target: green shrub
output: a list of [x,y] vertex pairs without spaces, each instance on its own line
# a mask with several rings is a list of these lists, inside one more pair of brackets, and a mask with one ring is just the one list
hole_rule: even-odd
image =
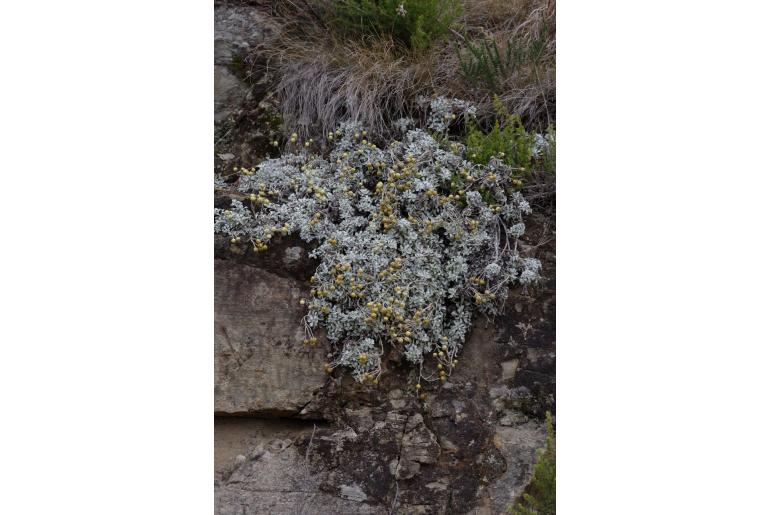
[[555,515],[556,511],[556,463],[555,432],[551,415],[549,411],[546,415],[548,434],[546,441],[546,447],[541,451],[537,461],[532,479],[520,501],[508,510],[510,515]]
[[427,49],[435,42],[443,40],[449,33],[450,29],[461,13],[461,5],[459,0],[339,0],[332,2],[329,14],[333,27],[345,34],[356,36],[390,37],[403,47],[418,51]]
[[497,42],[484,39],[480,43],[464,40],[464,53],[459,45],[455,44],[455,50],[458,56],[461,72],[466,81],[473,83],[482,83],[489,91],[499,92],[505,79],[511,75],[517,65],[521,63],[522,56],[520,52],[514,52],[514,46],[512,40],[507,41],[504,49],[499,48]]
[[491,129],[486,133],[473,123],[469,121],[465,141],[468,159],[479,164],[487,164],[491,158],[497,158],[522,172],[527,172],[536,169],[555,172],[555,131],[551,126],[544,136],[527,131],[519,117],[508,113],[502,103],[495,99],[495,106],[497,113],[497,118]]
[[487,164],[492,157],[498,158],[508,165],[526,170],[531,168],[534,149],[535,135],[527,132],[518,116],[510,115],[499,101],[495,100],[495,105],[497,112],[497,118],[491,130],[485,133],[473,124],[469,124],[466,140],[466,153],[471,161],[481,164]]
[[475,85],[480,85],[487,90],[494,93],[502,92],[505,88],[506,80],[517,71],[527,68],[539,68],[543,64],[547,54],[547,26],[538,37],[523,44],[512,38],[506,41],[502,48],[497,41],[487,38],[478,41],[474,41],[464,38],[461,45],[455,44],[455,51],[458,57],[461,74],[466,81]]

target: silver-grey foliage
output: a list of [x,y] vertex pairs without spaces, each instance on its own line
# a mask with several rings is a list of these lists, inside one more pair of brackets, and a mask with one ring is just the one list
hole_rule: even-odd
[[[419,370],[419,381],[444,380],[453,370],[475,312],[497,315],[513,283],[530,284],[539,277],[540,261],[519,255],[518,239],[524,232],[523,215],[530,213],[529,205],[516,188],[512,169],[495,159],[483,167],[463,159],[464,147],[457,142],[444,149],[430,133],[419,129],[407,130],[403,139],[381,148],[368,141],[366,131],[354,124],[344,124],[328,136],[334,148],[325,157],[307,150],[262,162],[255,171],[244,170],[235,187],[249,198],[245,203],[233,200],[231,209],[215,209],[215,231],[229,235],[233,244],[250,242],[258,252],[265,249],[275,235],[295,233],[316,246],[311,255],[321,262],[311,280],[313,288],[304,319],[308,345],[318,341],[313,332],[323,325],[334,352],[326,370],[346,366],[358,381],[377,380],[381,372],[381,360],[386,348],[393,348]],[[452,111],[472,114],[472,107],[457,100],[434,100],[436,112],[429,122],[434,129],[445,130]],[[432,355],[435,369],[426,370],[425,358]]]

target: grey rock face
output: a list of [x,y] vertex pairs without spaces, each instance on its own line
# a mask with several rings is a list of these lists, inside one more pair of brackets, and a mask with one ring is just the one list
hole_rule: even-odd
[[272,514],[279,515],[302,514],[335,515],[341,514],[366,515],[384,515],[388,511],[381,506],[365,504],[366,495],[358,485],[345,485],[336,496],[319,490],[323,476],[312,471],[308,459],[294,446],[277,441],[266,446],[259,446],[241,463],[235,466],[231,473],[217,484],[215,490],[215,514],[220,515],[257,515]]
[[250,455],[259,446],[266,446],[277,440],[293,442],[301,438],[310,435],[318,424],[310,421],[281,418],[266,419],[247,417],[215,417],[214,427],[215,443],[215,479],[220,479],[231,472],[235,465],[239,465],[247,460],[246,456]]
[[236,113],[249,98],[250,89],[243,79],[248,70],[244,69],[248,56],[258,44],[264,41],[267,35],[264,18],[256,8],[245,6],[216,5],[215,13],[215,121],[219,122]]
[[536,458],[536,451],[543,447],[547,433],[546,426],[542,421],[530,420],[515,427],[509,427],[497,426],[495,433],[494,440],[506,462],[506,470],[499,478],[488,487],[488,493],[493,513],[504,513],[507,507],[512,505],[515,499],[522,494],[531,476]]
[[299,301],[308,295],[307,287],[298,281],[276,275],[250,266],[216,259],[215,269],[215,413],[223,414],[295,415],[313,399],[313,394],[325,384],[326,376],[322,368],[325,358],[324,344],[309,348],[303,344],[304,334],[301,322],[303,314]]
[[259,47],[268,45],[277,32],[269,27],[268,19],[254,2],[245,1],[219,1],[215,3],[214,107],[215,129],[214,141],[215,159],[215,172],[224,175],[231,173],[233,168],[254,166],[267,156],[278,152],[271,144],[280,134],[281,120],[278,115],[275,101],[268,92],[270,77],[266,64],[259,51]]
[[215,121],[219,122],[224,120],[235,113],[238,105],[250,98],[250,91],[248,87],[225,66],[215,66],[214,78],[215,98]]
[[390,470],[397,479],[408,479],[420,473],[420,464],[436,464],[440,451],[436,436],[424,424],[422,414],[416,413],[408,419],[402,439],[400,456],[394,470]]

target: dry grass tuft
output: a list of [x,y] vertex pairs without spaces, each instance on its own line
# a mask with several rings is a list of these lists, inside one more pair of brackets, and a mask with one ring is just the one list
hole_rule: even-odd
[[432,53],[414,59],[398,56],[391,42],[379,40],[367,42],[341,41],[327,39],[290,39],[271,51],[270,64],[277,73],[275,90],[281,101],[281,114],[287,126],[305,136],[323,134],[335,129],[340,120],[356,120],[376,133],[385,134],[390,121],[409,114],[411,104],[417,95],[429,92]]
[[537,66],[529,64],[519,67],[503,81],[498,95],[511,113],[520,115],[530,129],[542,131],[555,120],[555,0],[464,0],[465,9],[452,41],[434,45],[428,52],[405,53],[390,41],[382,39],[342,40],[324,20],[323,9],[328,0],[259,0],[260,4],[271,21],[276,37],[260,50],[268,72],[275,74],[275,86],[287,132],[297,131],[305,137],[322,135],[335,127],[340,121],[352,119],[360,122],[374,132],[384,135],[390,122],[402,116],[415,115],[414,102],[419,95],[442,95],[469,100],[478,106],[482,125],[491,118],[493,93],[463,78],[454,43],[485,38],[496,41],[502,46],[511,38],[523,46],[540,39],[546,40],[544,55]]

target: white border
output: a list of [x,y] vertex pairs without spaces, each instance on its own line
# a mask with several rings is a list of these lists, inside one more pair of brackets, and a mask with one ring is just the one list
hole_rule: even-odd
[[1,98],[3,171],[2,234],[2,346],[0,381],[3,416],[0,513],[91,514],[210,514],[213,510],[213,329],[213,256],[211,231],[213,118],[212,107],[213,3],[184,0],[114,2],[69,0],[8,3],[3,8],[0,31],[3,71]]
[[[1,513],[207,513],[213,509],[212,276],[211,204],[213,11],[211,1],[37,1],[6,4],[0,22],[3,176],[1,277],[3,354],[0,365],[3,407]],[[763,513],[769,508],[765,489],[770,427],[764,407],[768,390],[767,253],[768,130],[767,7],[761,2],[656,1],[641,3],[591,0],[558,4],[558,493],[560,514]]]

